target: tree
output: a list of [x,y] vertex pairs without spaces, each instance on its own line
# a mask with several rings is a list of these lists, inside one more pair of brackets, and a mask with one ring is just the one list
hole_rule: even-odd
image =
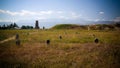
[[11,22],[10,27],[10,28],[14,28],[14,26]]
[[26,29],[26,26],[23,25],[21,28],[22,29]]
[[2,29],[1,25],[0,24],[0,29]]
[[33,29],[33,26],[27,26],[29,25],[26,26],[24,25],[20,28],[23,29]]
[[4,24],[2,27],[2,29],[6,29],[6,25]]
[[0,25],[0,29],[16,29],[14,28],[19,26],[15,23],[12,23],[8,25],[3,24],[5,25],[1,26]]
[[115,24],[116,27],[120,27],[120,22],[118,22],[116,23]]
[[13,27],[17,27],[19,26],[15,23],[14,22]]

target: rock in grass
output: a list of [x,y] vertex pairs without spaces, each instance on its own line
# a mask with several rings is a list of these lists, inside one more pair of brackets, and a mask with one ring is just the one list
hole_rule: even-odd
[[99,43],[99,39],[97,38],[95,38],[94,42],[97,43]]
[[50,44],[50,40],[46,40],[46,44],[49,45]]
[[20,45],[20,40],[18,39],[16,39],[16,45]]
[[19,38],[19,34],[16,34],[15,41],[16,45],[20,45],[21,42]]
[[62,36],[59,36],[59,39],[62,39]]
[[16,40],[19,39],[19,34],[16,34],[15,40],[16,38]]

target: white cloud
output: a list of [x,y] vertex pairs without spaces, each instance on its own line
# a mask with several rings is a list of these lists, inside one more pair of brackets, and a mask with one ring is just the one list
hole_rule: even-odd
[[5,13],[5,11],[0,9],[0,13]]
[[81,18],[83,16],[81,14],[77,14],[73,12],[71,13],[72,17],[72,18],[77,19],[77,18]]
[[0,18],[0,22],[10,22],[10,20],[1,20]]
[[100,19],[96,19],[93,21],[97,22],[101,20]]
[[[1,10],[0,8],[0,14],[6,14],[10,16],[12,16],[10,17],[18,21],[21,20],[26,20],[37,19],[41,20],[54,19],[52,18],[57,19],[63,19],[68,20],[69,19],[73,20],[74,19],[75,20],[80,19],[88,21],[99,21],[104,19],[102,18],[96,18],[98,19],[94,18],[94,19],[90,17],[86,16],[85,17],[85,13],[84,15],[82,14],[71,11],[59,11],[61,10],[57,11],[50,10],[46,11],[33,11],[23,10],[14,12],[9,10]],[[102,15],[105,13],[102,11],[100,11],[99,14]],[[120,17],[119,17],[114,20],[117,21],[118,21]],[[8,21],[7,19],[6,21]]]
[[104,18],[100,19],[102,18],[84,18],[84,20],[89,21],[97,22],[100,21],[105,21],[105,19]]
[[57,11],[57,13],[61,14],[65,12],[62,11]]
[[101,15],[105,13],[101,11],[101,12],[98,13],[101,14]]
[[12,15],[12,16],[20,14],[17,12],[6,11],[6,13]]
[[36,15],[36,12],[33,12],[25,10],[21,10],[21,12],[18,12],[18,15],[22,16],[31,15]]
[[83,19],[86,21],[94,21],[95,22],[100,21],[100,19],[96,19],[88,18]]
[[120,17],[116,17],[114,20],[114,22],[120,22]]
[[20,13],[17,12],[12,12],[8,10],[1,10],[0,8],[0,13],[12,15],[16,15]]
[[[99,19],[93,19],[83,15],[83,14],[78,13],[71,11],[73,12],[69,11],[50,11],[52,10],[44,11],[32,11],[24,10],[13,12],[14,11],[5,10],[1,10],[0,8],[0,13],[4,14],[8,14],[8,15],[12,16],[13,19],[17,21],[24,20],[28,20],[35,19],[42,20],[53,19],[57,19],[70,20],[68,19],[73,20],[78,20],[79,19],[89,21],[98,21],[103,20],[98,18]],[[8,19],[4,20],[0,20],[1,21],[6,21],[7,22],[11,20],[6,20]],[[104,12],[99,12],[99,14],[104,14]],[[115,20],[116,21],[119,19]]]
[[14,11],[5,10],[1,10],[0,8],[0,13],[3,14],[9,14],[7,15],[12,16],[12,18],[18,21],[21,20],[26,20],[37,19],[41,20],[50,19],[61,19],[65,20],[72,19],[70,20],[77,19],[82,19],[86,20],[84,16],[79,13],[68,11],[50,11],[52,10],[44,11],[32,11],[24,10],[13,12]]
[[36,19],[41,20],[49,19],[46,17],[39,16],[41,17],[36,17]]
[[52,14],[54,12],[52,11],[41,11],[38,13],[43,14]]
[[34,12],[26,10],[22,10],[19,12],[12,12],[8,10],[0,10],[0,13],[7,14],[14,16],[16,15],[23,16],[36,15],[49,15],[53,13],[53,11],[44,11]]
[[18,22],[18,20],[13,20],[15,21],[12,20],[0,19],[0,22]]
[[59,16],[60,19],[65,19],[65,20],[69,19],[69,17],[63,16]]

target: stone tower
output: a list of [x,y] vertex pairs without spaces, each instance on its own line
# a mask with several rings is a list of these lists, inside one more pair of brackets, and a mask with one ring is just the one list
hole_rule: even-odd
[[36,20],[35,25],[35,29],[39,29],[39,25],[38,20]]

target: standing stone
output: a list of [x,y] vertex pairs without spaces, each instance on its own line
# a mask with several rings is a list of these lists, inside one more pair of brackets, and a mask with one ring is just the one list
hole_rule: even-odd
[[19,39],[19,35],[17,33],[15,39]]
[[20,40],[18,38],[16,41],[16,45],[20,45]]
[[35,29],[39,29],[39,24],[38,20],[36,20],[35,25]]
[[48,40],[46,42],[48,46],[50,44],[50,40]]
[[18,35],[17,33],[15,38],[16,42],[16,45],[20,45],[19,33]]
[[60,39],[62,39],[62,36],[59,36]]
[[98,38],[95,38],[94,42],[97,43],[99,42]]

